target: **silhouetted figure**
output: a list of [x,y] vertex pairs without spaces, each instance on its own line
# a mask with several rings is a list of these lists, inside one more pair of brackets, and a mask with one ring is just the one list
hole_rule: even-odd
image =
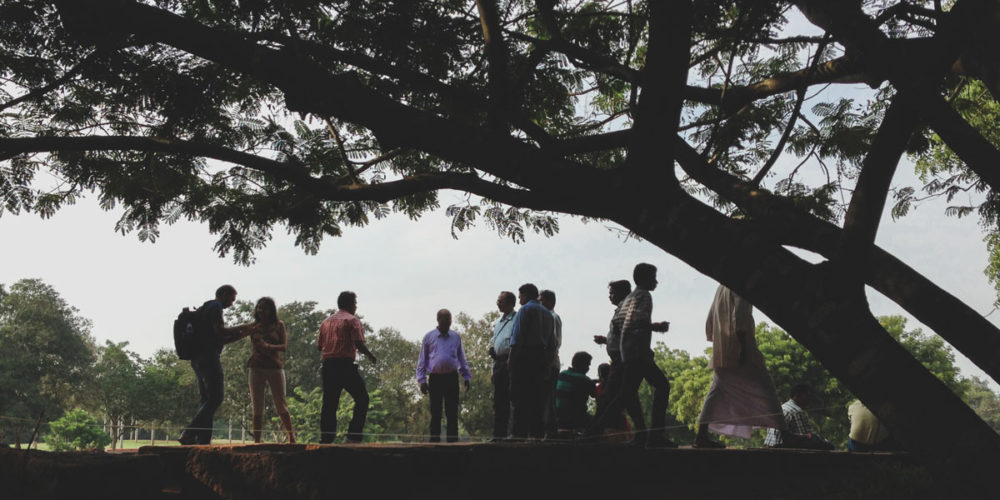
[[249,368],[249,382],[252,410],[252,433],[255,444],[261,442],[265,401],[265,387],[270,386],[274,408],[286,431],[289,444],[296,442],[286,399],[286,382],[283,359],[281,353],[287,350],[287,334],[284,323],[277,318],[276,304],[271,297],[263,297],[257,301],[254,312],[255,321],[251,326],[249,333],[252,345],[252,352],[247,364]]
[[508,359],[510,352],[510,343],[513,330],[513,321],[515,316],[514,307],[518,298],[511,292],[505,291],[500,293],[496,302],[497,307],[501,315],[493,325],[492,345],[489,349],[489,356],[493,359],[491,381],[494,387],[494,427],[493,436],[494,440],[505,439],[510,433],[510,417],[511,413],[510,392],[510,381],[508,365]]
[[[610,363],[606,382],[602,384],[602,388],[597,401],[597,416],[601,416],[607,407],[618,395],[621,390],[624,373],[624,366],[621,356],[621,329],[624,318],[620,313],[622,303],[632,290],[631,283],[626,280],[619,280],[608,283],[609,301],[616,307],[606,336],[594,335],[594,343],[606,345],[606,349],[610,359]],[[641,415],[642,409],[638,399],[628,401],[629,407],[624,410],[620,409],[617,413],[595,421],[595,427],[591,432],[600,433],[604,427],[623,429],[627,428],[627,422],[624,417],[623,411],[628,410],[630,415]]]
[[459,334],[451,329],[452,315],[446,308],[437,312],[437,327],[426,334],[423,339],[417,366],[416,375],[422,394],[430,393],[430,442],[440,442],[442,410],[443,401],[447,425],[447,442],[454,442],[458,441],[458,422],[459,374],[463,378],[466,391],[470,386],[471,375]]
[[595,420],[595,424],[587,432],[592,436],[605,426],[605,421],[625,408],[641,408],[638,398],[638,389],[644,379],[653,387],[652,430],[647,429],[641,411],[630,413],[636,428],[634,444],[661,447],[677,447],[675,443],[664,437],[667,404],[669,396],[669,382],[655,363],[650,345],[652,331],[665,332],[669,329],[669,322],[651,322],[652,300],[650,293],[657,288],[656,269],[652,264],[640,263],[634,268],[633,275],[636,287],[625,299],[616,314],[621,322],[621,353],[624,369],[622,388],[615,398]]
[[345,291],[338,296],[338,311],[329,317],[322,323],[318,340],[318,348],[322,354],[323,401],[320,420],[321,434],[320,443],[325,444],[332,443],[336,437],[337,423],[337,412],[342,391],[346,390],[354,400],[353,413],[346,437],[346,442],[361,442],[363,438],[362,434],[369,404],[369,395],[364,381],[355,362],[357,352],[364,354],[374,365],[378,359],[366,348],[363,326],[355,314],[357,309],[357,298],[353,292]]
[[508,361],[510,377],[512,414],[512,437],[520,439],[530,436],[537,438],[543,437],[544,429],[542,420],[543,404],[546,393],[546,373],[551,366],[555,349],[553,315],[537,301],[538,289],[534,284],[524,284],[519,289],[519,301],[522,306],[515,316],[511,342],[511,350]]
[[224,395],[224,375],[220,359],[221,352],[224,345],[240,339],[248,334],[248,325],[231,328],[225,328],[223,310],[231,306],[236,301],[237,291],[232,285],[223,285],[216,290],[215,298],[204,303],[197,311],[198,316],[194,326],[198,340],[197,355],[190,360],[196,376],[200,398],[200,405],[190,424],[182,433],[178,440],[182,445],[201,444],[210,444],[215,413],[222,402]]
[[556,392],[557,380],[561,366],[558,351],[561,347],[562,335],[562,322],[560,317],[554,310],[556,303],[556,297],[554,292],[550,290],[541,290],[539,294],[539,302],[553,315],[553,335],[555,346],[552,363],[546,374],[546,388],[547,392],[544,396],[543,407],[543,419],[546,435],[554,437],[558,431],[556,404]]
[[[611,370],[611,365],[608,363],[603,363],[598,366],[598,381],[595,390],[597,403],[598,401],[596,415],[600,414],[606,404],[605,400],[605,393],[609,391],[609,377]],[[610,415],[605,423],[605,428],[616,430],[615,434],[626,440],[631,439],[631,434],[629,425],[624,410],[615,415]],[[618,383],[620,387],[621,376],[618,376]]]
[[574,354],[570,368],[561,372],[558,376],[556,395],[556,401],[559,430],[583,430],[589,425],[591,418],[587,410],[588,398],[596,396],[596,387],[594,381],[587,376],[592,358],[590,354],[581,351]]
[[713,344],[710,366],[713,370],[713,381],[705,399],[699,421],[699,430],[692,446],[708,448],[725,448],[723,444],[710,438],[709,430],[721,434],[749,439],[753,428],[782,428],[783,424],[778,397],[772,380],[767,371],[764,358],[757,346],[755,338],[755,324],[752,315],[752,305],[731,290],[721,285],[717,289],[706,322],[706,339]]

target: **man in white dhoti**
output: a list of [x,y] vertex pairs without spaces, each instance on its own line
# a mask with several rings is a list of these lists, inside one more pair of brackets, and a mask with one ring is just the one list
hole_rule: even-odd
[[785,429],[785,424],[774,384],[767,371],[763,356],[756,344],[752,305],[725,286],[719,285],[706,322],[706,339],[713,344],[710,366],[714,372],[712,384],[706,397],[699,420],[699,428],[692,446],[700,448],[724,448],[725,445],[709,438],[709,430],[719,434],[749,438],[754,427]]

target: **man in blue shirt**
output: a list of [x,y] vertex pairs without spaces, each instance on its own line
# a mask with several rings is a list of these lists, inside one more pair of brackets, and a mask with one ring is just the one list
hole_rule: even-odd
[[430,442],[440,442],[442,402],[443,400],[447,422],[447,442],[454,442],[458,441],[458,407],[459,389],[458,376],[462,376],[466,390],[470,387],[471,375],[459,334],[451,329],[452,317],[450,311],[443,309],[437,312],[438,326],[426,334],[422,342],[416,373],[421,392],[425,394],[430,393],[431,416],[430,427]]
[[508,359],[510,351],[510,342],[513,329],[513,322],[515,315],[514,308],[517,298],[512,292],[506,291],[500,293],[496,303],[498,309],[501,315],[493,325],[492,345],[489,349],[489,354],[493,361],[491,381],[494,386],[494,425],[493,440],[505,439],[509,434],[509,427],[511,407],[510,402],[510,381],[508,367]]
[[555,352],[554,323],[552,314],[538,302],[538,288],[530,283],[519,287],[519,301],[522,306],[515,316],[511,342],[511,350],[508,360],[510,379],[510,392],[512,411],[512,434],[514,438],[521,439],[528,437],[542,438],[544,433],[542,408],[546,392],[545,376],[552,363]]

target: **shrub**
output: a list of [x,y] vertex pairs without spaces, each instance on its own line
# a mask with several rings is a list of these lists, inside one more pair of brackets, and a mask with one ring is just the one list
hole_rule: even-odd
[[80,409],[74,409],[68,411],[63,417],[50,423],[50,433],[46,436],[46,441],[53,451],[65,451],[95,449],[103,450],[111,441],[111,437],[100,427],[95,419],[86,412]]

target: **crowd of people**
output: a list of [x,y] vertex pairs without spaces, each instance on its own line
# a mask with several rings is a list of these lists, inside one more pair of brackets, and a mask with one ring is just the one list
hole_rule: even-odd
[[[653,359],[652,332],[668,332],[670,323],[652,321],[652,293],[657,287],[657,268],[642,262],[634,267],[632,282],[620,280],[608,283],[609,300],[615,307],[606,335],[594,335],[594,342],[605,346],[610,362],[599,365],[597,382],[587,375],[594,357],[585,352],[575,352],[567,369],[560,371],[559,349],[562,342],[562,320],[555,311],[556,294],[527,283],[514,292],[502,291],[495,302],[500,315],[494,324],[491,345],[494,422],[492,441],[566,438],[592,440],[609,436],[628,436],[634,444],[653,447],[677,447],[665,434],[670,383]],[[710,433],[748,438],[754,428],[767,428],[765,446],[833,449],[816,431],[806,413],[811,395],[807,386],[796,386],[782,405],[755,339],[751,304],[724,286],[718,286],[706,323],[706,338],[712,345],[713,380],[705,399],[692,447],[725,448]],[[274,300],[265,296],[256,302],[253,322],[226,328],[222,312],[236,301],[237,290],[226,284],[198,309],[199,349],[191,361],[199,387],[200,407],[179,440],[181,444],[209,444],[214,413],[222,403],[224,376],[219,356],[225,344],[249,337],[253,348],[248,362],[254,441],[260,443],[266,387],[270,388],[274,407],[292,444],[296,439],[286,401],[282,353],[288,344],[285,326],[278,318]],[[337,433],[337,412],[342,393],[346,390],[355,403],[344,441],[361,442],[370,399],[356,360],[359,352],[374,365],[378,360],[366,345],[363,325],[357,316],[357,295],[347,290],[337,297],[337,311],[322,322],[316,344],[322,360],[321,372],[323,395],[320,422],[320,443],[333,443]],[[422,393],[430,395],[430,442],[440,442],[443,418],[447,442],[457,442],[460,387],[470,388],[471,375],[460,333],[453,330],[450,310],[438,310],[436,327],[424,335],[416,365],[416,381]],[[848,409],[852,424],[849,449],[859,451],[885,449],[890,440],[872,412],[858,402]],[[644,379],[653,390],[651,419],[647,425],[638,390]],[[596,399],[596,414],[587,412],[590,398]]]

